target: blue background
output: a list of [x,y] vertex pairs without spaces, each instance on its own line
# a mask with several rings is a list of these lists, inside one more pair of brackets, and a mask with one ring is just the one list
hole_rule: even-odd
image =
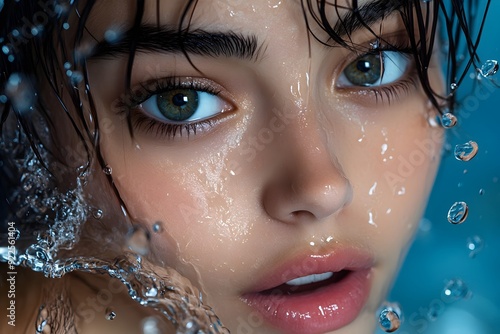
[[[404,320],[398,334],[500,334],[500,143],[500,89],[487,82],[482,89],[474,88],[472,79],[468,77],[461,88],[461,99],[464,105],[459,112],[459,125],[447,133],[447,141],[450,148],[473,139],[479,144],[479,154],[468,163],[456,160],[451,152],[445,153],[435,186],[423,222],[388,300],[399,302],[402,307]],[[482,61],[493,59],[500,60],[500,35],[497,16],[500,12],[500,1],[493,0],[479,54]],[[451,302],[442,295],[446,282],[456,277],[464,281],[472,294],[471,298]],[[447,222],[447,211],[455,201],[466,201],[469,206],[469,216],[462,225],[453,225]],[[485,244],[474,258],[470,258],[466,239],[478,235]],[[500,71],[494,78],[500,85]],[[429,315],[430,309],[435,314]]]

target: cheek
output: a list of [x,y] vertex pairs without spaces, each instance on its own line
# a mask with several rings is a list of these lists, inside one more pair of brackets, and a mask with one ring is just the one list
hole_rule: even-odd
[[399,110],[389,108],[375,118],[364,121],[353,128],[346,150],[342,153],[346,158],[347,163],[344,169],[353,184],[355,197],[350,209],[359,211],[365,224],[360,226],[366,239],[375,242],[377,249],[389,256],[400,257],[400,252],[409,242],[421,218],[439,166],[444,132],[439,128],[431,127],[428,123],[429,112],[420,99],[409,104],[404,114]]
[[240,130],[245,128],[244,122],[233,127],[239,131],[210,134],[210,144],[206,145],[207,138],[198,142],[194,140],[186,144],[161,145],[161,141],[155,140],[155,145],[138,135],[132,144],[125,125],[117,128],[113,135],[102,138],[103,154],[107,162],[113,169],[113,180],[134,222],[141,224],[150,231],[155,223],[162,222],[162,233],[152,233],[152,251],[166,264],[183,270],[183,265],[187,263],[207,272],[222,270],[221,258],[229,252],[236,252],[247,240],[253,225],[248,207],[240,200],[245,196],[247,188],[242,188],[231,173],[231,162],[237,162],[240,155],[235,149],[241,138]]

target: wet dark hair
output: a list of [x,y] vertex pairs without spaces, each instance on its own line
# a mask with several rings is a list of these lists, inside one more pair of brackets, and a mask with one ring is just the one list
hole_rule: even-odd
[[[91,55],[94,46],[82,44],[84,34],[88,33],[85,24],[97,0],[80,1],[76,0],[6,0],[0,10],[0,154],[2,161],[0,168],[0,195],[2,220],[8,216],[12,219],[17,211],[16,204],[21,196],[27,196],[19,188],[21,175],[15,162],[26,157],[26,150],[31,150],[41,163],[54,177],[54,185],[61,187],[66,178],[57,177],[65,169],[76,176],[85,174],[95,159],[101,169],[105,166],[99,147],[99,123],[87,74],[86,57]],[[471,67],[478,68],[481,64],[477,51],[485,19],[491,0],[486,0],[482,6],[475,0],[397,0],[375,1],[363,6],[358,5],[358,0],[352,0],[350,9],[337,4],[337,0],[300,0],[309,31],[310,43],[317,41],[329,46],[338,45],[356,51],[361,49],[351,41],[349,34],[339,34],[345,27],[343,21],[336,23],[330,21],[329,12],[347,9],[351,12],[346,19],[356,17],[361,24],[377,36],[365,14],[370,11],[386,11],[393,8],[399,12],[407,31],[410,44],[409,52],[413,55],[420,83],[432,104],[441,112],[454,110],[457,100],[456,89],[450,89],[443,95],[433,89],[429,79],[429,67],[432,55],[441,53],[447,65],[445,70],[447,87],[459,87]],[[136,0],[136,10],[133,25],[129,31],[130,37],[126,87],[130,87],[130,81],[145,4],[145,0]],[[189,29],[192,16],[198,4],[198,0],[188,0],[178,23],[178,38],[181,44],[183,35]],[[58,135],[62,128],[55,128],[54,119],[65,125],[80,143],[75,153],[57,144],[65,140]],[[19,101],[18,92],[9,90],[9,80],[14,80],[24,93]],[[329,35],[329,40],[323,40],[314,32],[318,26]],[[445,47],[435,52],[434,47],[438,38]],[[78,21],[68,28],[70,19],[76,13]],[[84,110],[82,100],[87,102],[90,110]],[[160,0],[157,0],[159,25]],[[29,221],[24,217],[16,217],[23,219],[23,225]],[[55,160],[63,164],[52,165]],[[37,94],[43,88],[43,96]],[[70,99],[64,99],[63,95],[68,95]]]

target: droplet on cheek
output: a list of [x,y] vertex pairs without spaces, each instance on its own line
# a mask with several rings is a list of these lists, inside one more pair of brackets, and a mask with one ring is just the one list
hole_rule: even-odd
[[163,227],[163,223],[161,222],[155,222],[157,223],[153,224],[152,229],[154,233],[158,233],[158,234],[162,232],[163,232],[164,228]]
[[110,321],[115,319],[116,317],[116,313],[109,308],[107,308],[105,312],[105,318],[106,320],[110,320]]

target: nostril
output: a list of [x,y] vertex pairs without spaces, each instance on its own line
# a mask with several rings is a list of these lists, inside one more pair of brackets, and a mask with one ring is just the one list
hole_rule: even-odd
[[316,219],[315,215],[311,212],[306,210],[297,210],[299,211],[294,211],[290,214],[291,218],[292,218],[297,221],[307,221],[311,220],[311,221]]

